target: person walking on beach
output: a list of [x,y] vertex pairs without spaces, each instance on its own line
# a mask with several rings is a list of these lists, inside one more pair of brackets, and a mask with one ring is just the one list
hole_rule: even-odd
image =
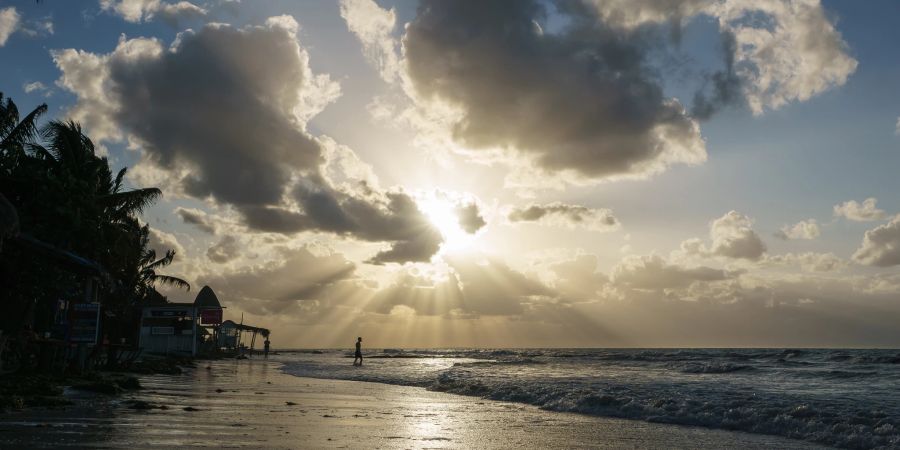
[[264,358],[267,359],[269,353],[270,347],[270,341],[267,337],[266,340],[264,342]]
[[355,366],[361,366],[363,361],[362,353],[361,350],[361,346],[362,338],[360,337],[359,336],[355,345],[355,356],[353,364]]

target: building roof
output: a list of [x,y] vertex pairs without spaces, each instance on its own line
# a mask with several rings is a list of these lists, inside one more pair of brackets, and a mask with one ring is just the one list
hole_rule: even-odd
[[231,320],[225,320],[222,324],[222,328],[236,328],[243,331],[256,332],[261,334],[266,337],[268,337],[271,331],[265,328],[255,327],[247,325],[239,324]]
[[222,308],[222,307],[216,295],[213,291],[209,286],[204,286],[200,291],[197,296],[194,302],[194,306],[199,308],[212,309]]

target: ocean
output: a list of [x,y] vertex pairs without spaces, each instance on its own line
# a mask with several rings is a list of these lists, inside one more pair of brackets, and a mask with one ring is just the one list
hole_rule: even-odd
[[282,351],[276,358],[284,363],[282,371],[294,376],[375,382],[423,387],[431,390],[534,405],[542,409],[784,436],[843,448],[900,448],[900,350],[792,349],[459,349],[433,350],[369,349],[363,367],[352,366],[352,352],[341,350],[310,350]]

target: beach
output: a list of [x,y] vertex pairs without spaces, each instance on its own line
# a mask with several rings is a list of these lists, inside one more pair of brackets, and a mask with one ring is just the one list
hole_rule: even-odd
[[30,410],[5,414],[0,421],[0,448],[172,448],[195,447],[220,448],[686,448],[822,448],[803,442],[770,436],[546,411],[527,405],[429,391],[423,388],[375,383],[297,377],[283,373],[279,362],[260,360],[201,361],[182,375],[141,375],[142,390],[116,397],[70,392],[75,405],[64,409]]

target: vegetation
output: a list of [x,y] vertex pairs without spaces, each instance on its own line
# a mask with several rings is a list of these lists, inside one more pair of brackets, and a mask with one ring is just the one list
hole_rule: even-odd
[[49,331],[59,299],[82,299],[86,286],[84,275],[36,252],[22,241],[38,242],[47,247],[72,253],[103,274],[100,278],[99,298],[109,322],[105,328],[111,339],[130,338],[136,327],[124,326],[132,320],[137,306],[162,298],[154,287],[163,284],[189,289],[188,283],[177,277],[159,274],[158,270],[170,264],[176,255],[172,250],[160,258],[148,247],[150,230],[137,219],[141,212],[161,196],[159,188],[128,189],[124,186],[125,168],[113,175],[106,157],[98,155],[94,145],[76,122],[53,121],[38,127],[38,120],[47,110],[47,105],[40,105],[22,118],[14,102],[0,94],[0,195],[0,236],[0,299],[4,312],[0,317],[0,326],[5,336],[15,335],[27,326],[38,332]]

